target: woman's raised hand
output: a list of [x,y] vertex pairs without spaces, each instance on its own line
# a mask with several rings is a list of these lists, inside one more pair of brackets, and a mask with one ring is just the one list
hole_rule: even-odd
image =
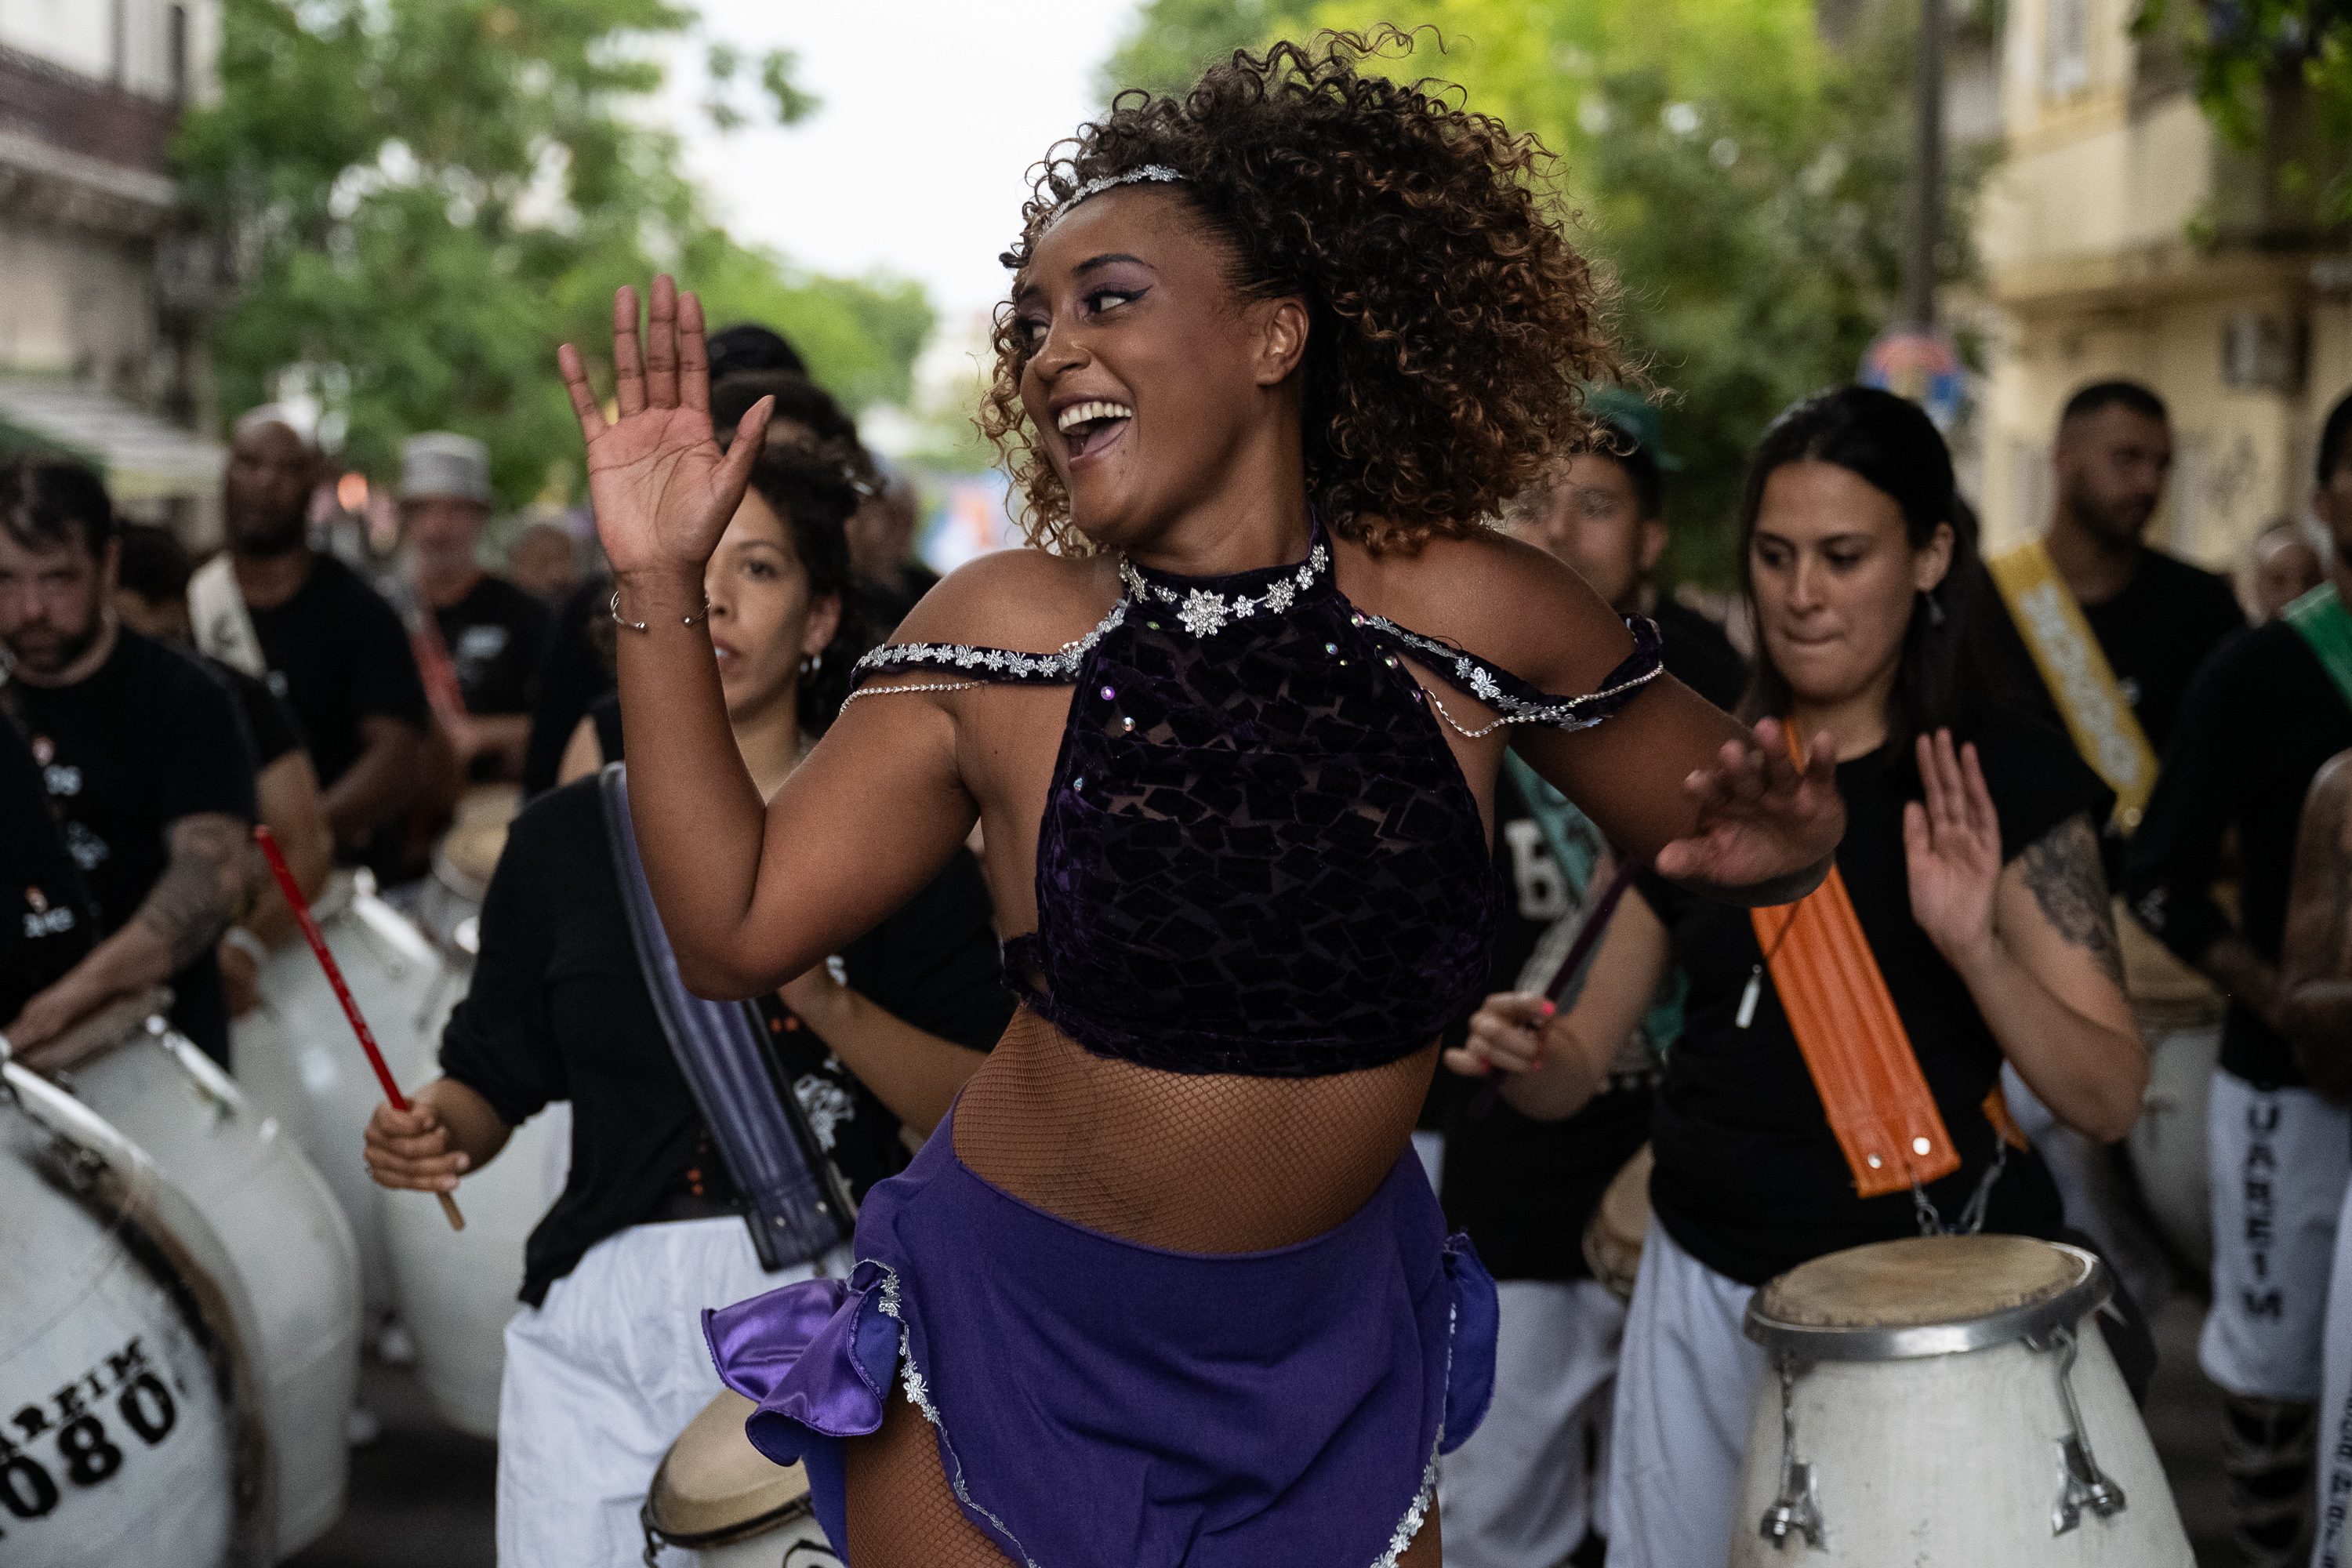
[[[1725,742],[1714,767],[1693,772],[1684,783],[1697,808],[1694,832],[1660,848],[1654,865],[1663,877],[1722,889],[1758,889],[1787,882],[1825,864],[1844,832],[1844,809],[1835,784],[1836,747],[1826,731],[1815,738],[1807,764],[1801,769],[1790,755],[1780,722],[1767,718],[1755,726],[1755,745]],[[1790,899],[1811,889],[1808,882],[1789,893]]]
[[699,301],[693,293],[679,295],[670,276],[656,277],[641,351],[636,289],[627,285],[616,290],[614,308],[614,360],[617,419],[608,421],[595,400],[576,348],[567,342],[559,349],[559,363],[586,440],[590,495],[601,540],[618,579],[650,571],[698,582],[704,566],[741,500],[752,465],[760,452],[772,399],[763,399],[744,416],[730,450],[722,454],[711,431],[704,325]]
[[2003,864],[1999,818],[1972,744],[1956,749],[1948,729],[1916,740],[1916,759],[1923,784],[1924,801],[1906,803],[1903,817],[1910,899],[1914,918],[1948,963],[1963,970],[1969,958],[1994,939],[1994,896]]

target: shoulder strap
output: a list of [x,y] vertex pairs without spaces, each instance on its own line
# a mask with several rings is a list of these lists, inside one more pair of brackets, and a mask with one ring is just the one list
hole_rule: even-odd
[[1361,624],[1375,635],[1391,639],[1458,689],[1496,710],[1499,724],[1531,722],[1571,731],[1594,727],[1620,710],[1663,671],[1660,636],[1654,624],[1641,616],[1625,617],[1634,649],[1604,679],[1597,691],[1571,699],[1545,692],[1526,680],[1444,640],[1412,631],[1379,616],[1355,612]]
[[2137,827],[2156,782],[2158,760],[2076,599],[2058,574],[2042,542],[2038,537],[1985,562],[2009,612],[2065,723],[2078,752],[2116,795],[2112,820],[2126,836]]
[[189,579],[188,598],[194,637],[201,651],[256,679],[267,679],[267,662],[247,607],[235,578],[233,562],[225,550],[198,568]]
[[846,1237],[856,1211],[845,1186],[832,1170],[789,1087],[765,1047],[751,1005],[714,1003],[694,995],[685,988],[642,868],[628,809],[625,762],[607,764],[600,774],[600,793],[610,847],[640,966],[672,1051],[736,1184],[753,1205],[748,1219],[762,1268],[772,1271],[819,1257]]
[[2281,616],[2301,636],[2316,657],[2347,705],[2352,705],[2352,611],[2347,611],[2334,583],[2325,583],[2285,605]]
[[1054,654],[1026,653],[972,645],[924,643],[889,643],[872,649],[856,662],[852,676],[853,689],[874,678],[916,670],[945,671],[976,683],[1067,684],[1076,681],[1087,656],[1103,637],[1124,623],[1128,602],[1123,595],[1087,636],[1066,644]]

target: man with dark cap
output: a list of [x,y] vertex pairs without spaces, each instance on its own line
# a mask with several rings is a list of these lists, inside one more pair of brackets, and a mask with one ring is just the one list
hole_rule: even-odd
[[[9,657],[8,705],[39,770],[50,809],[0,823],[12,841],[31,834],[33,856],[59,826],[94,907],[100,942],[14,1013],[4,1030],[17,1048],[41,1045],[112,998],[163,983],[173,988],[173,1021],[194,1044],[226,1065],[229,1024],[214,945],[248,902],[256,884],[247,842],[256,815],[255,770],[246,728],[230,692],[191,658],[120,626],[111,605],[119,557],[110,500],[97,476],[75,462],[21,459],[0,467],[0,645]],[[64,884],[37,884],[25,893],[26,920],[58,921],[74,903]],[[23,844],[3,859],[23,858]]]
[[224,486],[227,550],[196,572],[188,590],[198,646],[222,661],[264,678],[293,710],[308,742],[339,848],[347,858],[365,859],[384,829],[395,826],[419,790],[430,712],[407,635],[395,611],[345,563],[310,547],[306,522],[317,462],[307,443],[277,410],[263,407],[247,416],[236,426]]

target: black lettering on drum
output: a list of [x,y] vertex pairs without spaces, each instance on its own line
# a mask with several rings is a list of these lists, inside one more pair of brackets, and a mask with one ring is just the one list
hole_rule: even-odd
[[96,1415],[83,1415],[61,1429],[57,1441],[60,1456],[68,1461],[68,1479],[79,1487],[90,1487],[110,1479],[121,1468],[122,1451],[108,1439],[102,1424]]
[[120,1397],[117,1407],[125,1421],[150,1447],[155,1446],[170,1434],[176,1423],[176,1407],[168,1390],[152,1372],[142,1372]]
[[[0,1507],[16,1521],[40,1520],[55,1510],[61,1489],[50,1468],[25,1448],[36,1439],[55,1433],[57,1464],[63,1468],[66,1480],[79,1488],[96,1487],[116,1476],[127,1459],[123,1448],[110,1437],[102,1415],[89,1404],[114,1394],[114,1412],[148,1449],[161,1445],[177,1427],[177,1405],[172,1391],[152,1368],[140,1337],[134,1336],[117,1352],[58,1390],[46,1403],[22,1405],[10,1419],[17,1434],[0,1433]],[[44,1405],[54,1406],[55,1419]]]

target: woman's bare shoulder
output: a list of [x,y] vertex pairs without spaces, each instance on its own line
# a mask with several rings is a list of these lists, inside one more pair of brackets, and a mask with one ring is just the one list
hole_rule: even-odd
[[957,568],[925,595],[888,639],[892,643],[956,644],[1032,652],[1052,652],[1092,631],[1120,595],[1115,562],[1108,556],[1071,559],[1030,547],[993,552]]
[[1450,643],[1548,691],[1571,696],[1593,689],[1633,648],[1624,623],[1574,571],[1546,552],[1494,529],[1483,529],[1468,536],[1432,538],[1412,555],[1393,551],[1376,557],[1343,541],[1339,547],[1342,590],[1359,604],[1409,630]]

